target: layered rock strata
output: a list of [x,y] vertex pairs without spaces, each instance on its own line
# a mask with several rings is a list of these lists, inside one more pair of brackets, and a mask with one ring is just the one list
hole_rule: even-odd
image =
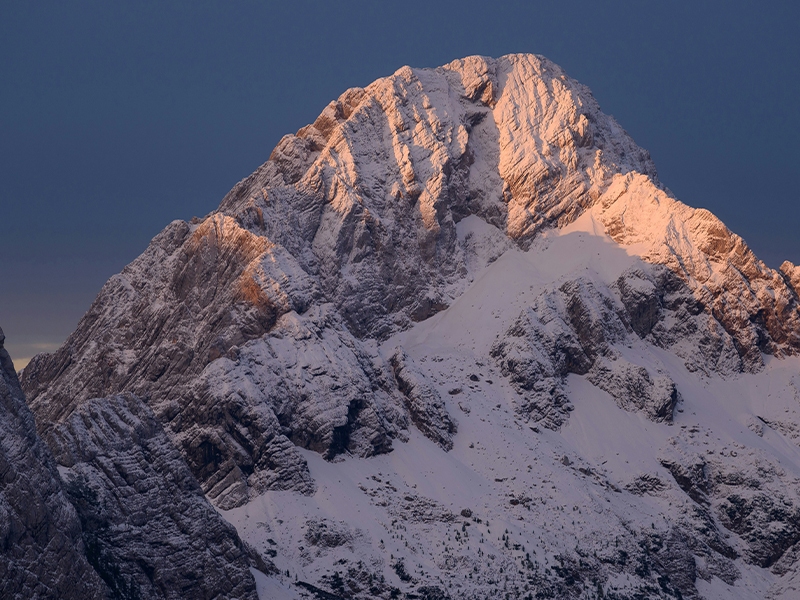
[[101,599],[110,597],[109,590],[87,560],[79,516],[65,493],[51,453],[36,433],[33,416],[27,406],[10,357],[3,345],[5,337],[0,329],[0,595],[5,598],[94,598]]

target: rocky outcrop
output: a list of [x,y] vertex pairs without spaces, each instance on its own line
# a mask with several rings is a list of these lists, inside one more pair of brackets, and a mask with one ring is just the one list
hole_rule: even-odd
[[208,495],[222,508],[231,508],[268,489],[290,489],[306,493],[315,490],[305,462],[297,450],[297,446],[319,452],[331,460],[343,453],[364,457],[387,452],[391,449],[391,440],[407,422],[400,399],[387,368],[376,352],[354,338],[342,325],[337,313],[328,304],[310,309],[302,316],[292,312],[282,315],[268,336],[244,345],[225,357],[209,365],[191,388],[191,403],[180,412],[182,428],[173,427],[178,441]]
[[354,538],[358,536],[360,532],[354,532],[345,522],[334,522],[327,520],[308,520],[305,525],[305,529],[304,540],[310,545],[322,550],[352,544]]
[[5,336],[0,329],[0,596],[11,599],[44,598],[104,599],[110,597],[110,591],[86,559],[86,551],[81,535],[81,523],[75,510],[65,494],[52,455],[36,433],[33,417],[25,402],[11,359],[3,346]]
[[0,332],[0,400],[3,410],[0,416],[2,479],[0,509],[3,513],[0,589],[7,598],[256,598],[255,583],[249,570],[251,563],[269,572],[270,564],[242,543],[233,527],[224,521],[203,496],[202,490],[148,407],[133,395],[90,400],[82,404],[65,420],[47,429],[47,445],[36,433],[33,416],[27,407]]
[[[209,363],[227,354],[233,348],[272,329],[280,315],[294,309],[305,310],[318,293],[314,285],[288,253],[263,238],[243,229],[231,217],[216,215],[194,225],[176,220],[157,236],[143,255],[107,282],[72,336],[56,354],[36,359],[24,379],[32,407],[43,425],[61,420],[83,401],[121,391],[146,396],[178,398]],[[59,381],[49,389],[47,383]]]
[[775,355],[794,354],[800,349],[800,316],[797,291],[791,282],[793,270],[783,263],[784,273],[769,268],[755,256],[742,239],[728,230],[722,222],[707,210],[690,208],[671,197],[648,177],[638,174],[618,175],[593,208],[593,212],[612,238],[620,244],[634,246],[645,261],[666,266],[688,285],[696,299],[723,327],[733,340],[744,367],[747,371],[756,371],[763,367],[762,352]]
[[556,430],[565,420],[572,406],[562,388],[563,380],[568,372],[586,373],[590,364],[575,335],[560,318],[544,322],[540,321],[536,312],[528,308],[517,320],[493,345],[491,354],[504,374],[521,395],[522,399],[516,410]]
[[251,559],[233,527],[225,521],[206,500],[199,485],[149,409],[134,395],[126,395],[92,400],[83,404],[64,422],[53,428],[48,435],[48,442],[62,468],[67,496],[78,510],[88,559],[117,598],[257,598],[253,577],[249,570]]
[[789,261],[784,261],[780,267],[780,271],[784,276],[789,284],[795,292],[796,294],[800,294],[800,267],[795,265]]
[[[661,460],[679,485],[694,502],[711,509],[718,524],[715,528],[722,527],[737,534],[745,544],[744,560],[762,567],[772,567],[794,546],[800,541],[800,497],[797,486],[798,479],[783,468],[762,450],[735,446],[718,453],[706,453],[700,440],[711,433],[694,427],[684,430],[672,439]],[[794,564],[795,559],[785,561],[779,570],[783,575],[788,569],[786,564]]]
[[660,576],[656,579],[663,591],[685,598],[700,598],[695,585],[697,578],[697,571],[690,541],[685,532],[675,526],[666,535],[650,534],[644,536],[640,544],[646,555],[651,558],[653,568]]
[[416,369],[412,361],[402,348],[398,347],[389,359],[392,370],[399,389],[406,399],[406,405],[412,421],[419,430],[430,439],[438,444],[445,450],[452,450],[453,443],[452,439],[457,431],[457,424],[448,413],[440,395],[434,386],[427,382],[423,374]]
[[623,319],[638,337],[660,348],[666,349],[683,359],[685,368],[693,372],[729,374],[744,371],[746,366],[738,352],[736,341],[713,315],[708,314],[705,305],[696,298],[687,284],[669,269],[659,265],[643,266],[624,271],[611,287],[625,309]]
[[620,407],[626,410],[643,412],[652,422],[672,421],[673,412],[678,400],[678,393],[674,382],[666,375],[652,375],[645,367],[633,364],[624,359],[617,359],[612,361],[604,360],[596,361],[587,377],[588,381],[611,395]]
[[621,346],[637,338],[671,351],[685,359],[685,366],[692,371],[731,373],[743,369],[734,341],[722,325],[704,311],[685,284],[670,271],[662,267],[642,265],[626,270],[609,288],[588,278],[570,280],[542,294],[521,314],[510,328],[498,335],[490,353],[520,395],[518,411],[554,430],[563,424],[572,408],[563,388],[564,378],[569,374],[585,375],[590,383],[610,394],[622,409],[641,412],[654,422],[670,421],[679,399],[679,391],[667,374],[631,362],[622,356]]

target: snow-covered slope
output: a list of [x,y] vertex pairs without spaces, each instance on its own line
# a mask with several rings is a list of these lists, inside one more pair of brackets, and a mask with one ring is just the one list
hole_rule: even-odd
[[[53,446],[69,429],[73,445],[90,448],[99,442],[73,424],[105,404],[119,408],[121,392],[147,402],[130,420],[155,417],[206,494],[267,565],[273,561],[280,574],[254,574],[262,597],[422,598],[543,597],[791,597],[800,553],[799,458],[800,321],[796,266],[771,270],[708,211],[686,207],[660,185],[649,157],[598,107],[588,90],[541,56],[513,55],[494,60],[474,56],[436,69],[404,69],[365,88],[348,90],[312,124],[283,139],[263,166],[229,192],[217,211],[203,219],[171,223],[139,258],[108,282],[64,348],[32,360],[21,379],[43,436]],[[114,478],[96,479],[113,494]]]
[[[699,337],[681,336],[676,347],[662,345],[652,333],[681,318],[665,310],[646,336],[619,326],[604,328],[619,335],[603,352],[610,374],[600,386],[592,371],[558,373],[552,383],[568,405],[555,432],[530,419],[530,391],[503,373],[505,362],[492,357],[492,349],[513,339],[520,311],[541,315],[555,283],[589,281],[618,299],[620,277],[629,272],[646,273],[653,269],[597,231],[597,221],[589,213],[567,228],[547,233],[526,252],[511,250],[473,276],[469,288],[446,310],[380,344],[388,359],[398,346],[459,423],[451,452],[445,452],[417,432],[386,456],[328,462],[312,452],[304,453],[318,489],[309,497],[275,490],[224,514],[251,544],[275,555],[286,597],[300,597],[296,581],[313,583],[342,597],[391,595],[393,588],[427,597],[484,598],[502,591],[512,597],[599,597],[600,587],[607,597],[681,597],[734,598],[792,597],[791,577],[796,571],[796,544],[800,539],[800,447],[800,362],[797,358],[769,359],[760,373],[737,373],[732,341],[721,347],[733,362],[720,369],[719,355],[704,363]],[[662,420],[632,404],[643,393],[639,376],[667,380],[680,392],[675,411]],[[572,346],[562,338],[555,346],[563,351]]]

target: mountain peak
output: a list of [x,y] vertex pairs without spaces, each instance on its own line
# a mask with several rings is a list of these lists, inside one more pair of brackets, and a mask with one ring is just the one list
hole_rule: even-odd
[[[735,585],[741,569],[770,566],[800,539],[795,513],[770,509],[775,494],[797,497],[768,448],[741,458],[748,476],[733,474],[730,448],[720,441],[711,457],[694,436],[701,425],[759,445],[767,422],[790,437],[800,426],[754,405],[745,387],[732,389],[728,377],[756,386],[775,373],[789,398],[794,361],[771,371],[763,356],[787,357],[800,351],[797,268],[786,262],[780,272],[768,268],[709,211],[685,206],[660,185],[651,159],[598,104],[587,89],[542,56],[516,54],[494,59],[474,55],[435,69],[404,68],[363,88],[349,89],[327,106],[313,123],[282,139],[262,166],[228,192],[217,211],[202,219],[170,223],[135,261],[107,282],[74,333],[57,353],[34,357],[21,379],[41,432],[66,470],[92,473],[102,470],[87,451],[77,466],[59,439],[93,450],[109,422],[122,418],[132,428],[151,427],[178,473],[191,472],[210,501],[238,524],[240,533],[286,552],[285,563],[312,573],[316,584],[338,589],[340,582],[322,573],[359,555],[348,581],[374,582],[373,597],[396,595],[384,581],[387,576],[425,597],[445,598],[441,577],[478,575],[474,595],[494,589],[505,571],[519,595],[532,580],[553,597],[578,597],[580,582],[634,581],[632,589],[697,598],[699,579]],[[458,521],[451,495],[469,489],[470,504],[485,506],[495,532],[497,520],[536,549],[523,565],[535,579],[517,578],[518,546],[489,537],[489,526],[465,507],[458,544],[469,546],[467,528],[477,528],[500,562],[486,564],[481,546],[463,566],[423,523],[445,530]],[[248,529],[250,509],[272,523],[274,540]],[[331,508],[334,495],[347,492],[356,512]],[[548,532],[537,542],[520,505]],[[551,503],[574,497],[570,520]],[[768,522],[788,532],[784,537],[761,536]],[[555,497],[546,489],[531,491],[544,480],[558,482]],[[581,522],[579,502],[600,519]],[[415,531],[403,547],[403,538],[398,518]],[[278,507],[258,503],[294,494]],[[414,541],[432,561],[424,569]],[[577,521],[590,529],[564,535]],[[283,526],[302,517],[304,530]],[[361,510],[376,522],[361,524]],[[628,507],[639,517],[628,526]],[[596,448],[618,448],[611,457]],[[628,473],[629,460],[643,473]]]
[[[567,77],[559,67],[540,56],[519,54],[493,59],[475,56],[455,61],[438,69],[403,68],[363,89],[350,89],[327,107],[313,124],[283,138],[254,182],[249,178],[236,187],[221,205],[225,209],[249,193],[248,183],[296,185],[320,192],[330,204],[346,207],[354,196],[380,214],[389,198],[401,199],[415,207],[427,229],[438,231],[445,219],[470,211],[490,218],[515,239],[529,239],[545,225],[568,222],[602,193],[614,173],[636,171],[655,179],[655,170],[649,158],[610,117],[603,114],[587,88]],[[459,186],[459,197],[447,197],[453,186]]]

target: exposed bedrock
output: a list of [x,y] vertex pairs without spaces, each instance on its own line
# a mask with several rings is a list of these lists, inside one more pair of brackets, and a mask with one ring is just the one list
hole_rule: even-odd
[[789,473],[772,457],[760,449],[740,447],[726,452],[712,452],[700,441],[711,433],[692,426],[672,438],[662,454],[661,462],[673,476],[676,482],[696,504],[712,513],[714,528],[723,528],[738,535],[744,545],[744,559],[748,562],[763,567],[774,567],[781,574],[788,570],[787,564],[795,564],[791,550],[800,540],[800,497],[797,486],[797,479]]
[[741,359],[744,370],[754,372],[763,368],[762,352],[778,356],[797,353],[800,348],[800,316],[798,295],[795,287],[796,271],[791,263],[784,263],[781,271],[771,269],[758,259],[739,236],[731,232],[720,220],[707,210],[691,208],[674,199],[665,191],[654,186],[649,178],[636,174],[618,175],[594,208],[597,217],[614,240],[623,245],[636,244],[641,258],[650,263],[665,266],[686,284],[695,298],[730,336]]
[[222,509],[235,506],[268,489],[290,489],[311,494],[315,487],[297,447],[312,449],[331,461],[343,453],[364,457],[391,451],[393,437],[407,426],[407,417],[390,372],[373,346],[372,352],[348,332],[330,305],[310,309],[302,316],[294,312],[282,315],[269,335],[237,348],[227,356],[209,365],[189,390],[191,401],[185,409],[173,406],[183,424],[174,427],[177,443],[183,449],[207,493]]
[[47,444],[37,435],[33,416],[26,405],[0,331],[0,432],[0,517],[0,591],[4,598],[257,598],[250,564],[268,572],[271,564],[241,542],[234,528],[223,520],[205,498],[196,480],[148,407],[133,395],[90,400],[84,403],[65,420],[48,429]]
[[63,469],[67,495],[76,508],[81,522],[83,539],[89,561],[117,598],[256,598],[255,583],[249,569],[251,563],[264,565],[263,559],[254,561],[232,526],[226,522],[204,497],[202,490],[149,408],[132,394],[92,400],[83,404],[65,421],[49,431],[48,441]]
[[27,406],[10,356],[3,346],[5,336],[0,328],[0,597],[19,599],[35,598],[58,599],[110,598],[110,591],[86,559],[87,550],[82,539],[80,518],[65,493],[51,453],[36,432],[33,416]]
[[425,377],[402,348],[398,347],[389,359],[399,389],[405,398],[405,403],[413,423],[424,435],[441,446],[445,450],[452,450],[453,443],[452,439],[457,431],[457,424],[447,411],[444,403],[437,389],[426,381]]
[[679,400],[679,392],[665,370],[656,364],[635,364],[626,357],[625,347],[637,339],[671,351],[683,358],[688,370],[726,373],[742,371],[743,363],[732,338],[712,316],[706,313],[685,284],[665,267],[643,265],[626,270],[610,287],[587,277],[570,280],[541,294],[520,315],[512,326],[497,337],[490,354],[519,393],[518,411],[552,428],[559,428],[572,408],[563,389],[564,379],[570,373],[586,376],[589,382],[610,394],[622,409],[642,412],[653,421],[671,421],[673,411]]

